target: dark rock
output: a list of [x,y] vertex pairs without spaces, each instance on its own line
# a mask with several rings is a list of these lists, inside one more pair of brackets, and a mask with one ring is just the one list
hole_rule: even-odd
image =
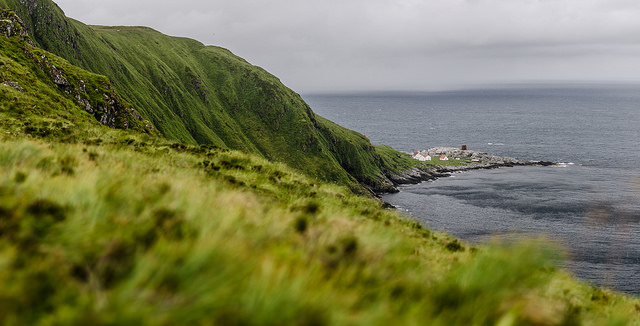
[[416,184],[422,182],[450,176],[454,173],[473,170],[488,169],[492,169],[504,167],[508,167],[534,165],[541,165],[543,166],[556,165],[554,162],[521,160],[513,158],[496,156],[485,153],[469,150],[464,150],[446,147],[437,147],[426,151],[432,156],[446,155],[451,158],[472,159],[478,160],[482,163],[471,163],[466,165],[454,166],[426,166],[422,169],[416,168],[410,168],[406,170],[388,175],[387,178],[394,184],[393,191],[387,191],[384,189],[377,189],[377,193],[386,192],[397,192],[396,186],[406,184]]
[[398,208],[393,205],[384,201],[382,201],[382,208],[387,209],[395,209]]
[[54,65],[51,63],[47,57],[43,55],[42,57],[41,55],[41,61],[47,68],[49,75],[54,83],[55,84],[59,86],[68,86],[70,85],[67,79],[63,70],[59,69]]
[[17,37],[24,40],[33,46],[36,44],[32,41],[25,28],[25,25],[21,18],[12,11],[4,9],[0,9],[0,35],[8,37]]
[[13,88],[18,91],[22,93],[23,92],[23,88],[22,87],[19,83],[12,81],[6,81],[2,83],[2,84]]

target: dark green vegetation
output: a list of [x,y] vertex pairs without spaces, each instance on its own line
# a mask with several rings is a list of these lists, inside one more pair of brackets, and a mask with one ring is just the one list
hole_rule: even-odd
[[[638,320],[639,301],[577,282],[554,268],[559,258],[552,247],[536,242],[505,247],[495,246],[475,248],[443,234],[435,233],[386,209],[376,200],[354,195],[348,188],[317,182],[286,167],[252,155],[205,145],[200,146],[172,143],[145,133],[107,129],[78,107],[51,105],[45,110],[31,110],[25,101],[11,107],[3,97],[0,113],[0,132],[0,325],[387,325],[391,324],[470,325],[531,325],[622,324]],[[32,122],[46,122],[46,132],[33,132]],[[52,87],[50,98],[63,100],[67,94]]]
[[635,317],[638,301],[576,282],[554,268],[557,258],[550,247],[533,243],[518,246],[474,248],[442,234],[433,233],[391,211],[382,209],[378,201],[353,195],[347,188],[317,183],[280,165],[252,156],[204,146],[188,146],[107,130],[99,143],[93,140],[65,144],[2,129],[0,142],[0,325],[378,325],[401,324],[460,325],[539,325],[614,324]]
[[90,73],[71,65],[59,57],[35,47],[27,35],[21,35],[22,31],[19,18],[11,11],[0,11],[0,34],[17,35],[9,38],[0,36],[0,100],[3,107],[13,113],[13,117],[0,122],[8,127],[17,128],[23,124],[27,132],[44,136],[49,133],[48,124],[55,121],[47,121],[46,116],[50,115],[63,117],[68,121],[65,126],[60,126],[62,131],[74,129],[74,122],[99,121],[113,128],[130,129],[155,135],[153,127],[125,102],[115,91],[106,77]]
[[[7,325],[362,325],[417,324],[444,325],[529,325],[624,324],[637,315],[638,301],[573,281],[569,276],[554,269],[558,258],[549,247],[536,242],[509,247],[473,248],[443,234],[433,233],[391,211],[382,209],[376,200],[355,196],[346,188],[318,183],[281,165],[253,156],[212,147],[168,143],[157,138],[110,130],[96,123],[59,143],[54,135],[68,135],[65,118],[47,118],[52,122],[48,135],[30,134],[23,128],[0,128],[0,324]],[[15,114],[3,107],[0,113],[2,119]]]
[[300,96],[286,87],[274,76],[219,47],[207,46],[191,39],[170,37],[145,27],[117,27],[89,26],[65,17],[64,13],[50,0],[0,0],[0,6],[10,7],[23,18],[28,31],[38,45],[85,69],[109,77],[119,94],[155,126],[160,133],[168,139],[190,144],[207,144],[239,150],[284,163],[320,180],[349,185],[357,192],[363,192],[362,186],[379,191],[389,190],[392,185],[388,178],[393,173],[384,162],[391,161],[396,165],[412,166],[416,164],[407,156],[378,150],[364,136],[336,125],[314,114]]
[[[578,282],[555,267],[560,259],[555,248],[538,241],[514,245],[493,245],[476,248],[446,235],[436,233],[383,207],[379,201],[356,195],[347,187],[321,182],[280,163],[226,148],[229,144],[203,145],[176,143],[162,138],[113,90],[107,77],[90,73],[30,44],[28,36],[18,33],[8,38],[0,35],[0,325],[472,325],[618,325],[639,323],[640,301]],[[339,165],[360,178],[377,175],[376,163],[398,172],[405,166],[390,147],[360,147],[362,137],[315,116],[319,134],[327,136],[334,152],[349,151],[354,154],[342,158]],[[11,13],[3,13],[0,27],[15,26]],[[34,18],[55,20],[57,16],[38,16],[34,6]],[[51,42],[48,46],[65,48],[64,43]],[[64,29],[52,29],[64,39]]]

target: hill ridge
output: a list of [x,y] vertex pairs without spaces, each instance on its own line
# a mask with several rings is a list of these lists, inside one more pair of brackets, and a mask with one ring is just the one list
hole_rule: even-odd
[[168,36],[146,27],[130,27],[90,26],[66,17],[61,9],[50,0],[0,0],[0,5],[8,6],[20,15],[28,15],[24,20],[35,42],[46,50],[50,51],[87,70],[109,77],[118,93],[140,113],[143,118],[149,120],[164,137],[190,144],[208,144],[248,152],[288,164],[312,177],[348,185],[358,192],[394,191],[393,181],[389,178],[395,171],[416,165],[409,157],[387,148],[380,150],[363,135],[346,129],[316,115],[298,94],[282,84],[278,78],[234,55],[228,50],[215,46],[206,46],[199,42],[188,38]]
[[[95,120],[108,127],[123,129],[131,129],[152,135],[158,133],[149,121],[143,119],[138,112],[122,99],[115,90],[107,77],[87,72],[70,64],[65,60],[37,47],[23,28],[23,21],[13,11],[0,9],[0,34],[3,45],[2,57],[7,56],[1,63],[4,68],[0,75],[0,81],[2,85],[11,87],[13,91],[3,94],[17,106],[22,102],[30,102],[35,107],[53,106],[56,102],[65,107],[71,103],[93,116]],[[43,95],[38,93],[48,94],[50,102],[42,102]],[[47,81],[44,85],[38,85],[34,80]],[[42,87],[46,87],[49,91],[44,91]]]

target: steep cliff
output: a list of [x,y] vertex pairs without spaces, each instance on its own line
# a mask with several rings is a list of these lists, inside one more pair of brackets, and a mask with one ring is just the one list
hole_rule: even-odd
[[167,138],[191,144],[209,144],[247,152],[289,165],[319,179],[356,186],[356,181],[373,190],[392,190],[392,184],[387,177],[393,170],[386,162],[407,166],[413,164],[409,158],[398,153],[381,152],[364,136],[341,127],[317,116],[298,94],[286,87],[274,76],[219,47],[207,46],[191,39],[170,37],[146,27],[117,27],[89,26],[67,18],[59,7],[49,0],[0,0],[0,4],[10,7],[23,17],[29,33],[37,44],[92,72],[108,76],[117,91]]
[[0,9],[0,43],[2,51],[0,51],[0,83],[3,87],[0,96],[3,106],[10,106],[18,110],[39,108],[47,112],[67,111],[77,107],[90,114],[102,124],[113,128],[132,129],[150,134],[156,133],[151,123],[145,120],[127,103],[119,97],[107,77],[87,72],[72,65],[62,58],[36,47],[23,28],[23,21],[12,11]]

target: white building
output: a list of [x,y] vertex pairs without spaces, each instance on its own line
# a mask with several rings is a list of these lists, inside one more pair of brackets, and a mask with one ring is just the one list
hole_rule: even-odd
[[431,159],[432,159],[430,155],[426,154],[423,155],[423,154],[419,152],[415,152],[413,155],[413,158],[420,161],[431,161]]

